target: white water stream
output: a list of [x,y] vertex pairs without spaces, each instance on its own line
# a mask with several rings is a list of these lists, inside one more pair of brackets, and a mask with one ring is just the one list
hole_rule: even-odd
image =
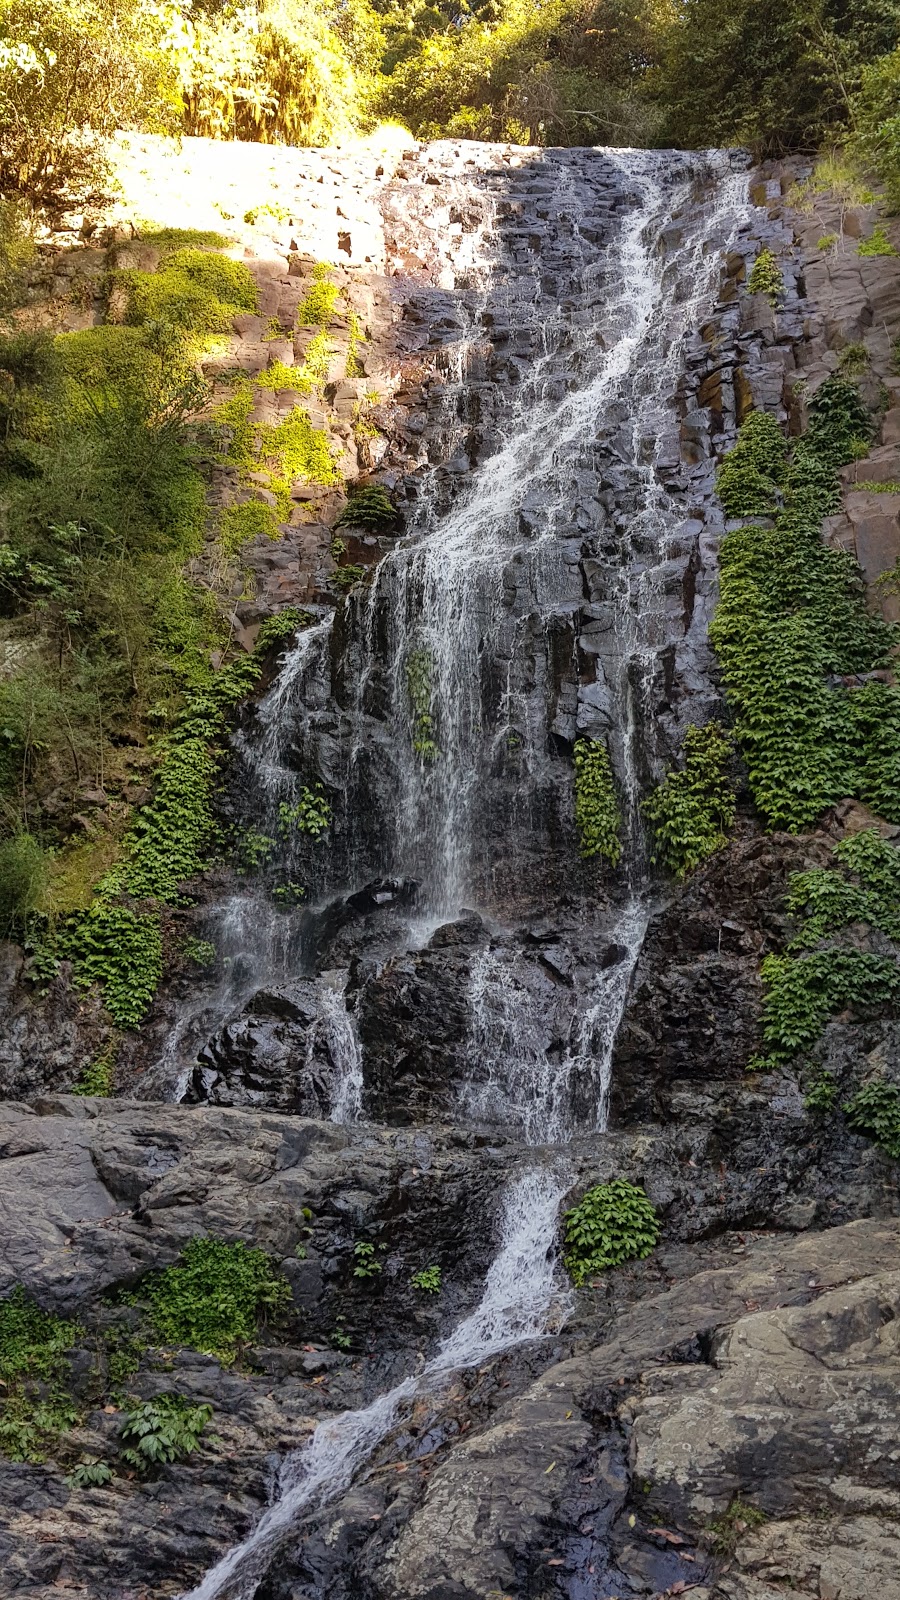
[[553,1253],[558,1207],[569,1184],[567,1176],[541,1169],[527,1172],[510,1184],[501,1213],[497,1254],[489,1270],[479,1304],[444,1341],[416,1378],[411,1376],[361,1410],[347,1412],[320,1423],[305,1446],[284,1458],[279,1476],[278,1497],[243,1543],[233,1548],[183,1600],[250,1600],[282,1541],[295,1533],[301,1515],[337,1500],[395,1424],[400,1412],[417,1394],[430,1391],[455,1372],[472,1367],[522,1341],[542,1337],[552,1317],[560,1326],[569,1309],[569,1292],[557,1283]]

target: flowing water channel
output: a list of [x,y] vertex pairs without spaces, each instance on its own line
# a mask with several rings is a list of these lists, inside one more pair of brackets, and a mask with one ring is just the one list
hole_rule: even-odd
[[[457,1092],[457,1121],[510,1129],[527,1146],[557,1146],[540,1157],[534,1149],[501,1201],[497,1252],[477,1308],[446,1338],[423,1370],[364,1408],[329,1420],[282,1463],[276,1496],[252,1534],[209,1573],[189,1600],[252,1596],[275,1553],[308,1514],[338,1498],[416,1394],[518,1342],[538,1338],[566,1312],[553,1264],[558,1208],[567,1186],[557,1149],[576,1134],[605,1129],[613,1048],[651,909],[640,810],[642,775],[653,764],[649,689],[662,652],[676,635],[665,602],[665,573],[685,511],[658,471],[662,441],[672,436],[683,345],[714,299],[723,251],[744,216],[745,181],[724,156],[631,152],[548,152],[538,163],[556,182],[553,205],[565,213],[575,266],[548,309],[541,259],[524,267],[504,258],[495,196],[483,195],[483,223],[460,272],[464,326],[445,395],[445,435],[434,455],[449,458],[486,317],[531,329],[533,355],[511,390],[488,457],[450,500],[438,467],[426,465],[406,533],[344,613],[342,651],[353,663],[353,689],[336,696],[333,621],[327,617],[298,635],[238,752],[261,831],[275,834],[279,807],[292,804],[309,775],[328,769],[347,881],[321,883],[322,902],[377,877],[416,883],[415,904],[398,939],[413,951],[466,907],[481,911],[494,935],[474,953],[468,969],[469,1064]],[[606,733],[623,815],[623,865],[603,928],[612,954],[606,964],[582,965],[561,989],[562,1022],[533,985],[529,951],[503,928],[492,878],[498,823],[545,843],[548,811],[562,804],[548,725],[548,640],[571,600],[573,534],[594,539],[595,594],[586,609],[605,639],[579,706]],[[184,1024],[187,1041],[259,984],[290,973],[302,959],[304,916],[275,916],[250,892],[221,912],[232,965],[216,1001]],[[306,1047],[332,1062],[330,1115],[355,1122],[364,1112],[366,1066],[341,970],[315,978],[321,1006]],[[576,182],[579,154],[607,187],[607,232],[599,243],[589,184]],[[161,1074],[186,1082],[176,1043]],[[512,782],[504,764],[512,746],[516,764]]]

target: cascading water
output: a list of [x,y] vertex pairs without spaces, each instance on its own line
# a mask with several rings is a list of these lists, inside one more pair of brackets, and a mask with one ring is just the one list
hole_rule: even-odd
[[281,1542],[290,1537],[302,1515],[337,1500],[394,1425],[403,1407],[418,1393],[427,1392],[452,1373],[474,1366],[522,1341],[542,1336],[551,1317],[561,1323],[568,1311],[568,1292],[558,1285],[554,1269],[553,1247],[558,1207],[568,1183],[568,1178],[542,1169],[527,1172],[510,1185],[501,1214],[498,1254],[489,1270],[479,1304],[442,1343],[417,1378],[409,1377],[363,1410],[346,1412],[319,1425],[305,1446],[284,1458],[279,1475],[278,1497],[245,1541],[233,1549],[184,1600],[250,1600]]
[[[459,257],[455,353],[444,352],[445,393],[431,447],[422,446],[416,498],[405,536],[377,568],[369,588],[346,605],[336,632],[327,618],[300,634],[240,748],[254,811],[271,834],[303,784],[321,775],[334,799],[342,882],[322,857],[321,903],[380,874],[419,885],[414,918],[390,933],[396,947],[415,952],[467,905],[484,911],[487,924],[467,964],[469,1029],[456,1120],[501,1126],[535,1146],[605,1130],[614,1044],[649,915],[640,807],[641,784],[658,757],[647,739],[659,662],[681,637],[665,596],[686,508],[661,471],[684,343],[712,294],[721,254],[742,214],[744,183],[724,156],[584,151],[534,154],[532,168],[551,173],[538,217],[552,215],[567,239],[566,276],[538,251],[523,259],[513,228],[505,257],[503,207],[482,178],[480,230]],[[276,1498],[249,1537],[213,1568],[188,1600],[247,1600],[300,1519],[337,1500],[422,1387],[541,1333],[567,1309],[554,1280],[552,1249],[565,1184],[553,1158],[511,1183],[503,1204],[499,1248],[478,1306],[443,1342],[417,1378],[408,1378],[369,1406],[321,1423],[305,1447],[284,1458]],[[623,813],[623,862],[610,903],[582,884],[575,898],[591,939],[568,960],[529,922],[527,936],[504,920],[498,865],[515,879],[556,850],[563,822],[571,861],[571,742],[578,734],[605,742],[610,751]],[[330,1115],[352,1124],[364,1105],[365,1069],[345,965],[314,978],[319,1011],[306,1037],[307,1065],[330,1062]],[[526,338],[529,360],[516,366],[504,415],[482,395],[483,430],[464,424],[464,398],[482,359],[481,335],[499,322]],[[460,491],[451,494],[442,465],[482,436],[486,458]],[[299,945],[269,932],[258,939],[263,962],[283,974]],[[519,897],[533,919],[543,891],[526,884]],[[528,840],[528,861],[517,864],[506,835]]]

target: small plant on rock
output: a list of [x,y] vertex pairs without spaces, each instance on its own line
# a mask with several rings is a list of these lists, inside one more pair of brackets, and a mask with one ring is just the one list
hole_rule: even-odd
[[411,1276],[410,1282],[412,1287],[425,1293],[436,1294],[440,1292],[442,1285],[442,1274],[440,1266],[432,1265],[418,1271]]
[[593,1275],[649,1255],[657,1243],[660,1225],[656,1213],[643,1188],[622,1179],[591,1188],[578,1204],[567,1211],[564,1218],[565,1264],[573,1283],[579,1287]]
[[709,1524],[709,1541],[716,1553],[725,1556],[732,1555],[741,1537],[764,1523],[766,1519],[762,1511],[742,1501],[737,1496],[731,1503],[722,1517]]
[[381,1273],[382,1267],[376,1258],[375,1246],[366,1241],[357,1241],[353,1248],[354,1263],[353,1272],[354,1277],[363,1280],[373,1279]]
[[351,490],[347,505],[335,524],[335,528],[343,525],[358,526],[375,530],[391,528],[397,523],[397,512],[386,490],[380,485],[371,485],[363,488]]
[[78,1420],[78,1412],[65,1386],[70,1374],[69,1353],[80,1332],[77,1325],[43,1311],[18,1285],[6,1300],[0,1302],[0,1388],[3,1394],[0,1409],[0,1452],[15,1461],[41,1462],[58,1437]]
[[764,294],[774,306],[783,293],[784,287],[783,275],[779,264],[771,249],[763,248],[755,259],[748,281],[748,290],[750,294]]
[[113,1470],[107,1462],[100,1460],[79,1463],[68,1476],[67,1481],[70,1487],[77,1489],[95,1487],[101,1487],[109,1483],[113,1477]]
[[209,1404],[192,1405],[182,1396],[169,1394],[132,1406],[121,1429],[121,1439],[127,1442],[122,1450],[123,1459],[141,1474],[161,1465],[185,1459],[196,1450],[203,1432],[213,1412]]
[[898,252],[887,236],[882,226],[878,225],[867,239],[860,242],[857,249],[857,254],[861,257],[888,256],[896,256]]
[[812,1083],[804,1100],[804,1106],[806,1110],[814,1114],[827,1115],[834,1109],[838,1091],[838,1086],[831,1074],[822,1070]]

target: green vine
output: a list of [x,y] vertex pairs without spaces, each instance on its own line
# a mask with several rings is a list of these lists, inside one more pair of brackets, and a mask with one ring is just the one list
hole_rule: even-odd
[[593,1275],[621,1265],[627,1261],[647,1257],[656,1245],[659,1234],[659,1223],[656,1212],[642,1188],[622,1179],[592,1187],[577,1205],[566,1211],[564,1218],[565,1264],[574,1285],[580,1286]]
[[846,1009],[865,1015],[884,1005],[894,1003],[900,995],[900,966],[894,956],[860,950],[855,944],[840,942],[841,931],[866,925],[900,941],[900,852],[872,829],[844,839],[833,851],[835,866],[792,874],[785,906],[801,925],[783,954],[766,956],[761,968],[764,986],[763,1039],[767,1054],[750,1061],[750,1070],[767,1070],[785,1064],[817,1041],[830,1017]]
[[728,517],[767,515],[775,509],[780,485],[784,480],[787,456],[787,446],[776,420],[765,412],[753,412],[741,428],[738,444],[724,457],[716,479],[716,489]]
[[575,820],[579,836],[579,851],[584,860],[602,855],[614,867],[620,859],[622,848],[620,835],[621,817],[609,755],[603,742],[581,737],[575,742],[574,755]]
[[727,771],[733,754],[731,740],[718,723],[712,722],[702,727],[691,725],[687,728],[683,743],[683,767],[670,773],[643,803],[642,810],[654,833],[653,860],[682,878],[725,844],[735,816],[735,787]]
[[[810,423],[784,470],[783,445],[774,444],[761,469],[773,484],[781,481],[783,505],[770,525],[745,527],[728,534],[722,545],[720,598],[711,629],[753,797],[767,827],[796,831],[813,824],[827,807],[847,795],[855,795],[892,820],[900,820],[900,692],[894,685],[874,680],[857,685],[842,681],[886,665],[895,644],[897,629],[868,614],[858,568],[849,554],[823,545],[820,524],[840,503],[837,467],[864,452],[872,425],[854,384],[835,376],[822,385],[810,405]],[[766,437],[754,423],[756,445]]]
[[69,1354],[81,1331],[76,1324],[42,1311],[27,1295],[20,1285],[0,1305],[0,1452],[15,1461],[42,1462],[61,1434],[79,1420],[79,1412],[64,1384],[70,1376]]

